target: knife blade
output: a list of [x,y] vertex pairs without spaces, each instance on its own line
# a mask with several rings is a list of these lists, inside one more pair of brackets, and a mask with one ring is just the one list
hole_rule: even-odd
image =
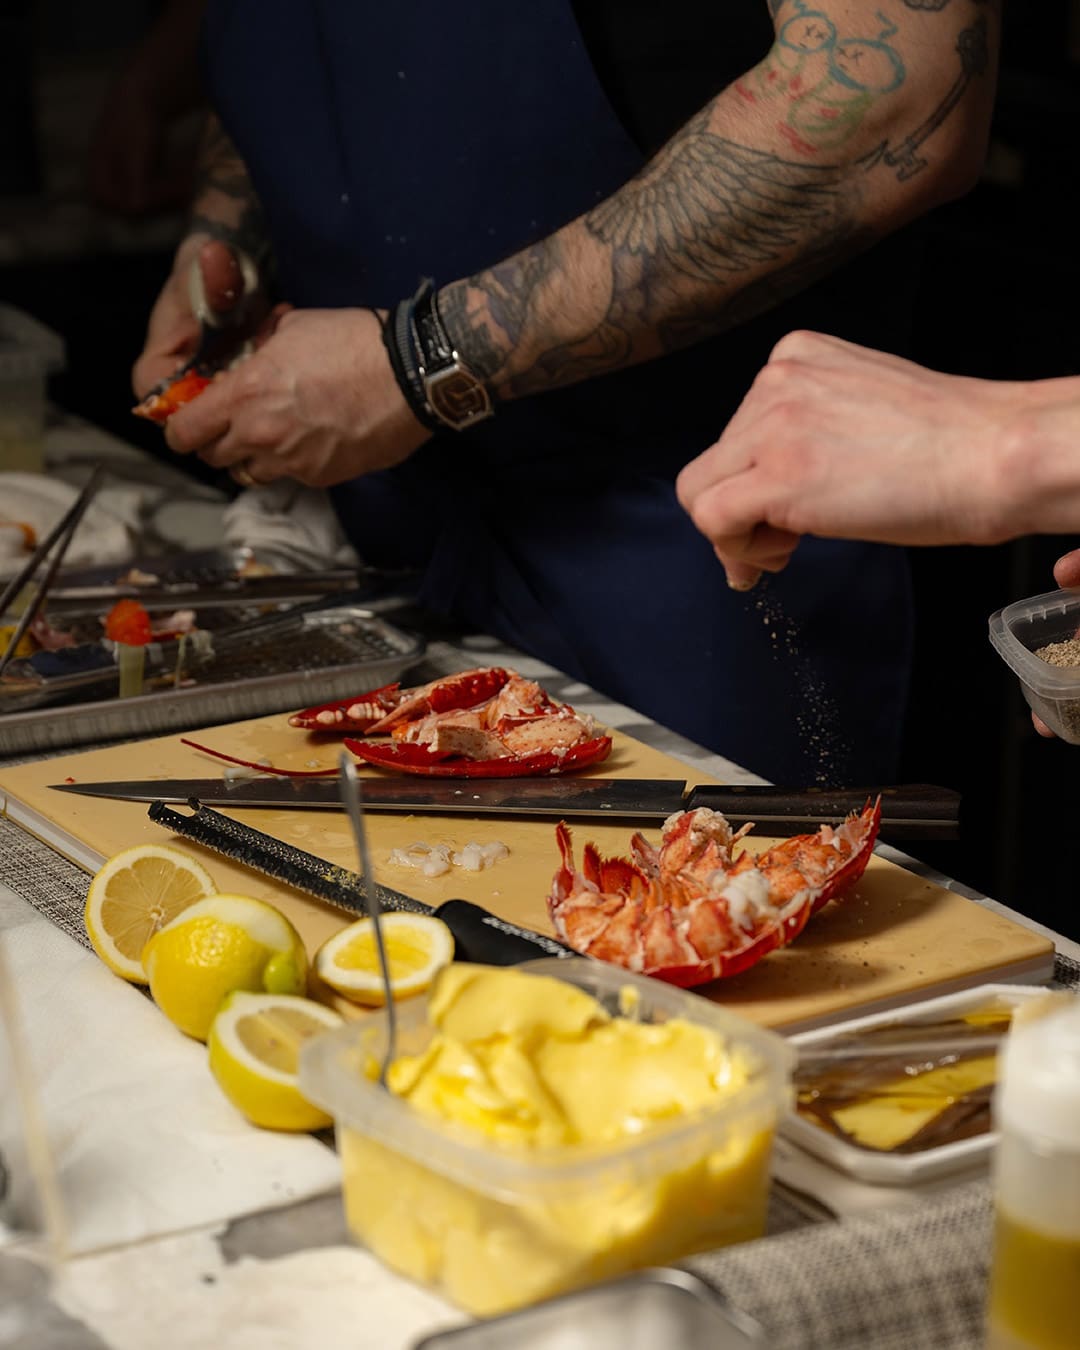
[[[555,818],[606,818],[658,824],[677,811],[705,806],[721,812],[735,825],[753,821],[765,832],[792,834],[815,831],[822,823],[836,824],[877,796],[882,798],[882,832],[893,838],[954,838],[958,835],[960,794],[948,788],[923,784],[841,789],[812,787],[792,788],[751,784],[689,784],[684,780],[558,776],[530,779],[426,779],[416,776],[381,775],[364,779],[365,810],[428,814],[517,815]],[[237,809],[341,809],[336,778],[258,778],[168,779],[52,784],[54,790],[89,796],[175,803],[198,802]]]
[[[366,917],[369,885],[362,876],[205,807],[194,805],[190,816],[172,810],[160,800],[151,804],[148,813],[150,820],[218,854],[303,891],[356,917]],[[434,908],[406,894],[376,882],[369,887],[383,909],[432,915],[446,923],[454,936],[457,959],[493,965],[512,965],[544,957],[568,957],[578,954],[554,938],[514,924],[469,901],[455,897]]]

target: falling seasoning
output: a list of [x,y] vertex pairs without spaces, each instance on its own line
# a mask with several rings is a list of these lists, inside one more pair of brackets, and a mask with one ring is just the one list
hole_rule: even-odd
[[[1035,655],[1050,665],[1060,668],[1080,670],[1080,633],[1063,641],[1052,643],[1036,650]],[[1057,706],[1063,729],[1070,737],[1080,738],[1080,699],[1070,701],[1063,701]]]
[[823,680],[802,648],[798,625],[787,613],[776,595],[771,593],[767,578],[763,578],[755,589],[753,602],[767,630],[774,660],[783,663],[791,671],[799,692],[795,708],[795,720],[799,742],[814,766],[813,783],[819,786],[829,786],[844,778],[843,766],[851,752],[851,746],[838,732],[841,721],[838,707],[827,691]]

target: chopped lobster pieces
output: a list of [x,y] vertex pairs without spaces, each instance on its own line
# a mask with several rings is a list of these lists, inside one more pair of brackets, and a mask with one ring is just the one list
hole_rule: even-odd
[[639,833],[631,841],[632,858],[603,858],[591,843],[585,845],[581,871],[576,868],[569,828],[561,821],[555,832],[563,863],[554,878],[547,904],[558,936],[577,951],[687,988],[740,973],[797,937],[813,914],[830,900],[842,895],[861,878],[872,854],[881,819],[880,798],[835,828],[825,825],[816,833],[794,836],[757,855],[733,850],[748,827],[733,832],[723,815],[703,808],[676,814],[665,823],[658,851]]
[[[538,684],[502,667],[471,669],[404,690],[394,684],[347,699],[307,709],[289,718],[291,726],[317,732],[360,733],[365,739],[349,739],[345,745],[364,762],[401,772],[452,777],[504,777],[557,774],[598,762],[610,754],[612,738],[598,733],[593,719],[550,697]],[[390,737],[389,743],[366,740],[385,734]]]
[[181,407],[201,394],[214,377],[194,369],[167,381],[158,386],[132,410],[135,415],[162,425]]

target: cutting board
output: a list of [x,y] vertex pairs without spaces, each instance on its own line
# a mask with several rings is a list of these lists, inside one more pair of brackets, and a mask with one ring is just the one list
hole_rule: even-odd
[[[818,913],[794,945],[772,954],[747,972],[699,991],[764,1025],[796,1030],[970,986],[985,980],[1043,981],[1052,973],[1053,947],[1049,939],[875,855],[854,893]],[[271,900],[292,919],[310,951],[351,920],[344,913],[163,831],[148,819],[146,805],[53,792],[51,782],[215,776],[222,764],[168,736],[0,769],[0,792],[4,813],[90,873],[107,857],[138,842],[170,839],[201,857],[220,889]],[[459,895],[536,931],[552,932],[544,901],[559,863],[553,822],[507,817],[420,816],[371,813],[369,826],[374,865],[381,881],[433,906]],[[290,729],[283,714],[215,727],[193,737],[219,751],[292,769],[335,767],[340,743]],[[243,810],[231,813],[253,827],[342,866],[359,870],[345,815],[327,811]],[[510,856],[478,874],[455,868],[437,879],[388,864],[389,851],[420,841],[462,847],[471,841],[506,843]],[[681,762],[616,731],[612,755],[598,771],[604,775],[685,779],[692,771]],[[589,838],[606,854],[626,854],[631,830],[624,825],[582,821],[573,828],[578,849]]]

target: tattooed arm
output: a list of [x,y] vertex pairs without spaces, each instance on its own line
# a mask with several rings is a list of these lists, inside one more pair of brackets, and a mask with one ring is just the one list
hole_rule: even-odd
[[189,273],[194,258],[199,257],[209,304],[216,309],[225,310],[240,290],[240,277],[232,249],[244,249],[259,265],[261,275],[265,277],[269,267],[269,253],[261,208],[241,158],[216,117],[210,116],[203,134],[196,187],[188,227],[174,257],[172,270],[151,312],[144,348],[133,369],[133,388],[140,399],[189,356],[198,338],[198,329],[189,298]]
[[793,293],[893,229],[973,185],[984,156],[996,71],[998,4],[991,0],[771,0],[776,38],[766,58],[693,117],[634,179],[588,213],[498,265],[443,288],[438,301],[447,328],[463,357],[499,399],[531,394],[653,358],[726,329]]

